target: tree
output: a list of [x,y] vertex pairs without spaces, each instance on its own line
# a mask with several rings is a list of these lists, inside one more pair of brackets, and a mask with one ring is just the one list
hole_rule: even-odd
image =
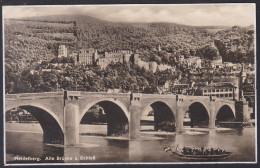
[[202,49],[197,52],[202,58],[204,58],[212,60],[215,58],[217,58],[219,55],[218,49],[214,46],[212,45],[206,45],[206,46],[202,48]]

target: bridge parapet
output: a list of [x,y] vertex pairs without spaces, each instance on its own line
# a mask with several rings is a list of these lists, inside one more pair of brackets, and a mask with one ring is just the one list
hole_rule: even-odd
[[142,97],[145,98],[174,98],[177,96],[173,94],[142,94]]
[[35,98],[50,97],[59,97],[63,95],[63,92],[44,92],[40,93],[29,93],[13,94],[6,94],[5,97],[7,99],[12,98],[10,99],[15,98],[19,99],[28,98]]
[[106,96],[111,97],[127,97],[127,95],[130,99],[130,94],[132,93],[115,93],[99,92],[80,92],[80,94],[83,98],[84,96],[93,97],[108,97]]
[[235,103],[235,101],[231,100],[224,99],[220,98],[215,98],[216,101],[222,103],[229,103],[227,104],[231,103]]

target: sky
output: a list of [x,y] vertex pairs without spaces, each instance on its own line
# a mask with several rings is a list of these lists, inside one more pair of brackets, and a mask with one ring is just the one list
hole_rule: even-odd
[[89,5],[81,6],[83,5],[75,6],[64,5],[62,6],[3,6],[3,18],[17,18],[35,16],[58,15],[86,15],[98,18],[104,20],[108,21],[121,22],[169,22],[188,25],[197,26],[232,26],[236,25],[241,26],[247,26],[255,24],[255,4],[251,3],[251,4],[248,3],[244,4],[204,4],[172,5],[168,4],[148,5]]

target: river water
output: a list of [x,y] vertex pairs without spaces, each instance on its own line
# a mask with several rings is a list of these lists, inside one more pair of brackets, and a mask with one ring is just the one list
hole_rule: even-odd
[[[43,144],[43,134],[40,132],[28,132],[6,131],[6,159],[7,163],[39,163],[43,162],[56,163],[84,163],[125,162],[189,162],[189,161],[181,159],[174,155],[172,156],[170,152],[165,152],[163,148],[166,147],[175,147],[177,144],[181,146],[187,145],[197,147],[206,146],[219,147],[231,152],[233,153],[225,159],[217,161],[220,162],[255,162],[255,128],[231,129],[222,129],[210,130],[206,129],[196,130],[191,130],[186,128],[183,134],[166,133],[160,132],[155,133],[151,132],[142,132],[140,140],[130,140],[126,138],[119,138],[92,136],[80,135],[80,144],[74,147],[65,148],[61,145]],[[29,160],[24,159],[19,157],[30,157]]]

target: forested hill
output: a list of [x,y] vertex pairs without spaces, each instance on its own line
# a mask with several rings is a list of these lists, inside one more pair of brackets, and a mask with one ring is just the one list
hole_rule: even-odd
[[[163,59],[166,53],[170,53],[170,58],[181,54],[185,56],[196,55],[205,58],[213,59],[219,54],[222,56],[224,61],[241,62],[253,62],[254,58],[254,29],[250,27],[243,28],[235,26],[231,28],[224,29],[223,27],[196,27],[184,25],[169,23],[118,23],[105,21],[87,16],[66,16],[61,16],[30,17],[21,19],[7,19],[4,21],[5,43],[5,57],[7,66],[11,66],[13,70],[17,72],[25,68],[33,68],[35,62],[40,59],[56,57],[57,53],[58,45],[63,44],[69,47],[69,51],[76,51],[81,48],[86,48],[91,47],[96,48],[100,52],[122,49],[126,49],[134,51],[138,50],[141,56],[144,61],[150,60],[154,60],[159,63],[164,59],[164,63],[170,63],[171,58]],[[160,44],[162,52],[156,52],[155,48]]]

